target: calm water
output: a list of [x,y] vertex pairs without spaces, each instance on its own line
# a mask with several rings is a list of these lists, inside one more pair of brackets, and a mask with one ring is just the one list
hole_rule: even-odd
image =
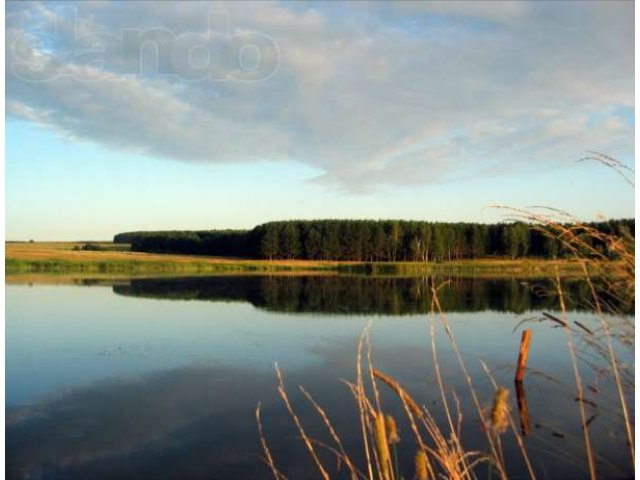
[[[360,460],[358,412],[343,379],[354,380],[358,336],[371,323],[374,365],[397,378],[409,392],[442,421],[442,401],[434,380],[427,311],[431,300],[426,280],[359,277],[237,277],[81,282],[75,285],[6,284],[6,472],[8,478],[86,479],[119,478],[163,479],[168,478],[269,478],[270,472],[263,464],[253,411],[260,400],[265,432],[277,464],[290,479],[318,477],[275,388],[274,363],[282,370],[295,407],[311,436],[328,441],[326,432],[296,387],[303,384],[326,409],[348,449]],[[484,407],[490,409],[493,389],[479,362],[484,360],[500,384],[511,389],[513,412],[518,417],[512,378],[521,332],[517,323],[557,310],[557,299],[549,295],[549,281],[452,279],[438,294]],[[566,332],[549,321],[530,323],[533,333],[525,390],[532,430],[525,440],[539,478],[588,478]],[[597,356],[582,342],[577,341],[581,372],[588,387],[586,408],[602,478],[631,478],[632,474],[614,390]],[[467,449],[486,449],[482,426],[472,408],[465,381],[440,326],[435,336],[446,388],[458,394],[464,414],[461,439]],[[565,283],[571,311],[567,317],[595,330],[598,321],[581,307],[587,289],[576,281]],[[513,478],[526,478],[523,461],[510,432],[503,439],[507,466]],[[409,427],[400,420],[402,441],[397,451],[407,479],[412,477],[413,448]],[[401,420],[403,407],[383,389],[385,408]],[[628,375],[633,375],[633,349],[618,347]],[[615,322],[634,321],[629,317],[616,317]],[[343,468],[335,478],[347,477]]]

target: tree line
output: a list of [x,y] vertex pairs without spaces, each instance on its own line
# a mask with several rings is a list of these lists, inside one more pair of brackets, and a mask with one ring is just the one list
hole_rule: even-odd
[[[450,223],[392,220],[312,220],[308,221],[282,221],[265,223],[250,230],[169,231],[120,233],[114,237],[114,243],[130,243],[132,251],[206,255],[271,259],[341,260],[373,262],[421,261],[441,261],[492,257],[515,258],[531,257],[546,258],[559,258],[568,254],[562,243],[529,224],[520,222],[491,224],[469,223]],[[604,233],[619,235],[627,234],[634,235],[635,219],[621,219],[587,224]],[[607,244],[596,244],[597,240],[585,238],[597,250],[609,256]]]
[[254,248],[249,243],[249,231],[243,230],[208,230],[204,231],[144,231],[120,233],[114,236],[114,243],[131,244],[131,251],[162,253],[180,253],[184,254],[241,257],[255,257]]

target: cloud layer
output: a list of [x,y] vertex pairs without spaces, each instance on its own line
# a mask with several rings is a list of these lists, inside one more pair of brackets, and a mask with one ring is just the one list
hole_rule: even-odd
[[385,185],[411,185],[552,167],[577,160],[585,150],[598,150],[621,157],[633,156],[634,67],[633,60],[633,2],[488,2],[362,3],[318,5],[267,3],[144,2],[6,3],[6,114],[35,123],[67,137],[95,142],[106,147],[188,162],[296,161],[321,171],[315,181],[353,191]]

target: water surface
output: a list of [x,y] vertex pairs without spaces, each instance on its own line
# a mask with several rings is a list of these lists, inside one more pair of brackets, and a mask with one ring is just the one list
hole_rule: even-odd
[[[518,418],[513,380],[522,320],[541,318],[543,312],[559,315],[551,282],[516,279],[442,279],[321,276],[236,276],[174,279],[146,279],[66,285],[6,285],[6,470],[8,478],[260,478],[270,476],[263,462],[253,412],[260,401],[266,435],[278,466],[291,478],[318,478],[275,389],[274,363],[283,371],[293,401],[310,434],[327,441],[326,432],[296,387],[303,384],[326,409],[356,461],[361,457],[357,409],[341,379],[354,380],[358,337],[371,324],[374,366],[393,376],[439,420],[443,420],[442,398],[434,380],[433,356],[430,347],[430,324],[434,325],[440,363],[448,395],[457,394],[463,411],[462,439],[467,449],[486,448],[483,427],[473,409],[466,383],[437,317],[428,315],[433,301],[430,286],[446,281],[437,294],[485,409],[489,410],[494,390],[479,361],[485,362],[498,382],[511,390],[513,414]],[[538,475],[543,478],[588,478],[566,332],[549,321],[526,323],[534,331],[525,390],[532,430],[525,440]],[[624,433],[610,380],[586,346],[576,339],[582,375],[586,384],[590,427],[598,455],[598,468],[604,478],[631,477]],[[598,320],[583,308],[587,289],[580,282],[565,282],[570,311],[566,318],[596,329]],[[410,479],[413,449],[409,427],[403,423],[401,404],[383,388],[385,408],[399,419],[402,438],[398,454]],[[514,478],[527,477],[522,458],[509,432],[503,440],[507,465]],[[633,350],[619,349],[624,361],[633,364]],[[347,477],[343,468],[335,478]]]

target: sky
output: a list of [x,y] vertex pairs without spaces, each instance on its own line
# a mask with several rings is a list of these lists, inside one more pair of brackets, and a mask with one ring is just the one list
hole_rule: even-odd
[[590,151],[603,152],[634,168],[634,7],[632,2],[323,2],[53,2],[7,2],[6,7],[5,172],[6,238],[12,240],[104,240],[121,231],[153,229],[249,228],[268,220],[327,218],[398,218],[443,221],[500,222],[506,212],[491,205],[522,207],[541,205],[563,209],[584,220],[634,216],[633,189],[613,171],[595,162],[579,162]]

